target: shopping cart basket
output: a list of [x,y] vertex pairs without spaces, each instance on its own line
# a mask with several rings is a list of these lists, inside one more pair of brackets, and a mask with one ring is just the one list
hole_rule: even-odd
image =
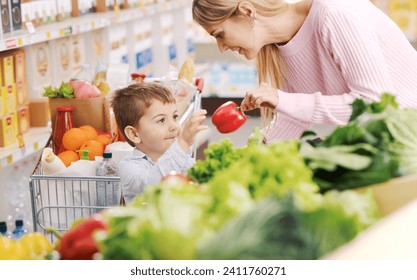
[[[92,176],[86,177],[54,176],[43,174],[40,159],[31,175],[29,184],[31,196],[33,223],[34,231],[41,232],[47,236],[53,241],[57,238],[53,234],[47,232],[47,228],[53,228],[62,233],[68,230],[72,223],[79,218],[85,218],[109,208],[121,206],[120,199],[121,194],[118,186],[120,181],[119,177]],[[201,104],[201,93],[204,83],[204,79],[196,79],[194,87],[194,93],[187,109],[182,115],[179,122],[183,124],[191,113],[200,108]],[[103,182],[106,186],[105,190],[111,194],[105,193],[104,196],[114,198],[104,204],[99,202],[99,184]],[[193,157],[196,158],[197,145],[193,146]],[[46,146],[52,147],[52,138],[50,138]]]
[[[39,161],[30,178],[29,184],[31,197],[33,224],[34,231],[41,232],[49,237],[52,242],[55,238],[54,235],[46,232],[48,228],[53,228],[62,233],[66,231],[76,219],[89,217],[106,209],[112,207],[116,207],[120,205],[120,193],[119,186],[120,178],[116,176],[112,177],[102,176],[89,176],[81,177],[44,175]],[[46,145],[52,145],[51,141]],[[102,197],[106,198],[103,202]]]

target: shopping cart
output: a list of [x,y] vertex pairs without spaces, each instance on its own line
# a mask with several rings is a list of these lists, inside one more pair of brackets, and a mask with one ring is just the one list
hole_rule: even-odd
[[[56,239],[55,235],[47,232],[47,228],[53,228],[62,233],[66,231],[72,224],[77,219],[89,217],[106,209],[112,207],[118,207],[120,203],[119,177],[95,176],[76,177],[68,176],[55,176],[43,174],[40,159],[30,178],[29,184],[31,197],[33,224],[33,231],[41,232],[49,237],[52,242]],[[106,198],[105,203],[100,203],[102,195]],[[47,145],[52,145],[52,141],[49,141]],[[105,188],[101,189],[104,184]]]
[[[89,217],[104,210],[109,208],[122,206],[121,193],[119,187],[120,177],[115,177],[95,176],[83,177],[57,176],[45,175],[42,169],[40,159],[30,177],[29,185],[30,189],[33,221],[33,230],[44,234],[52,241],[56,240],[55,235],[47,231],[48,228],[52,228],[62,233],[68,230],[74,221],[81,218]],[[201,93],[204,83],[204,79],[196,79],[192,96],[188,107],[180,119],[180,123],[184,123],[191,113],[200,108],[201,104]],[[100,190],[98,189],[102,182],[106,186],[105,191],[110,193],[104,193],[105,197],[113,197],[104,204],[98,203]],[[193,146],[193,157],[196,158],[197,145]],[[51,137],[45,146],[52,147],[52,138]]]

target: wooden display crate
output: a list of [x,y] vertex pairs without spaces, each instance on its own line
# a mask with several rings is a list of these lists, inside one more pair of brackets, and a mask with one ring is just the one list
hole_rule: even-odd
[[374,194],[379,207],[380,211],[383,216],[386,216],[397,210],[408,203],[417,198],[417,175],[411,175],[402,177],[395,178],[383,183],[372,185],[367,187],[359,188],[358,191],[365,191],[371,189]]
[[321,258],[327,260],[372,260],[417,259],[417,241],[416,237],[417,233],[417,175],[411,175],[390,180],[386,182],[359,189],[358,191],[368,190],[371,189],[374,194],[383,218],[375,224],[363,232],[359,234],[356,238],[332,252]]

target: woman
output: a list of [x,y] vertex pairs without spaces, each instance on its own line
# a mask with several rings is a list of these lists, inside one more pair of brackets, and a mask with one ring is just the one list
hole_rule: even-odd
[[305,0],[301,1],[269,0],[194,0],[192,7],[194,20],[216,39],[221,52],[229,50],[238,52],[248,60],[256,59],[260,87],[248,91],[241,104],[241,108],[246,111],[261,107],[262,122],[270,124],[264,130],[266,142],[297,138],[313,124],[344,125],[348,122],[351,112],[351,104],[357,97],[376,102],[384,91],[395,94],[398,102],[402,107],[417,107],[417,52],[394,22],[368,0]]

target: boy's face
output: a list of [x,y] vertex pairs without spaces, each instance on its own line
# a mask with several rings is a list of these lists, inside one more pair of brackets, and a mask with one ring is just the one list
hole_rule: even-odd
[[164,104],[158,100],[155,100],[147,110],[140,120],[136,128],[140,141],[136,146],[140,150],[149,156],[154,162],[168,149],[181,133],[181,126],[179,123],[179,116],[176,104],[174,103],[170,103]]

